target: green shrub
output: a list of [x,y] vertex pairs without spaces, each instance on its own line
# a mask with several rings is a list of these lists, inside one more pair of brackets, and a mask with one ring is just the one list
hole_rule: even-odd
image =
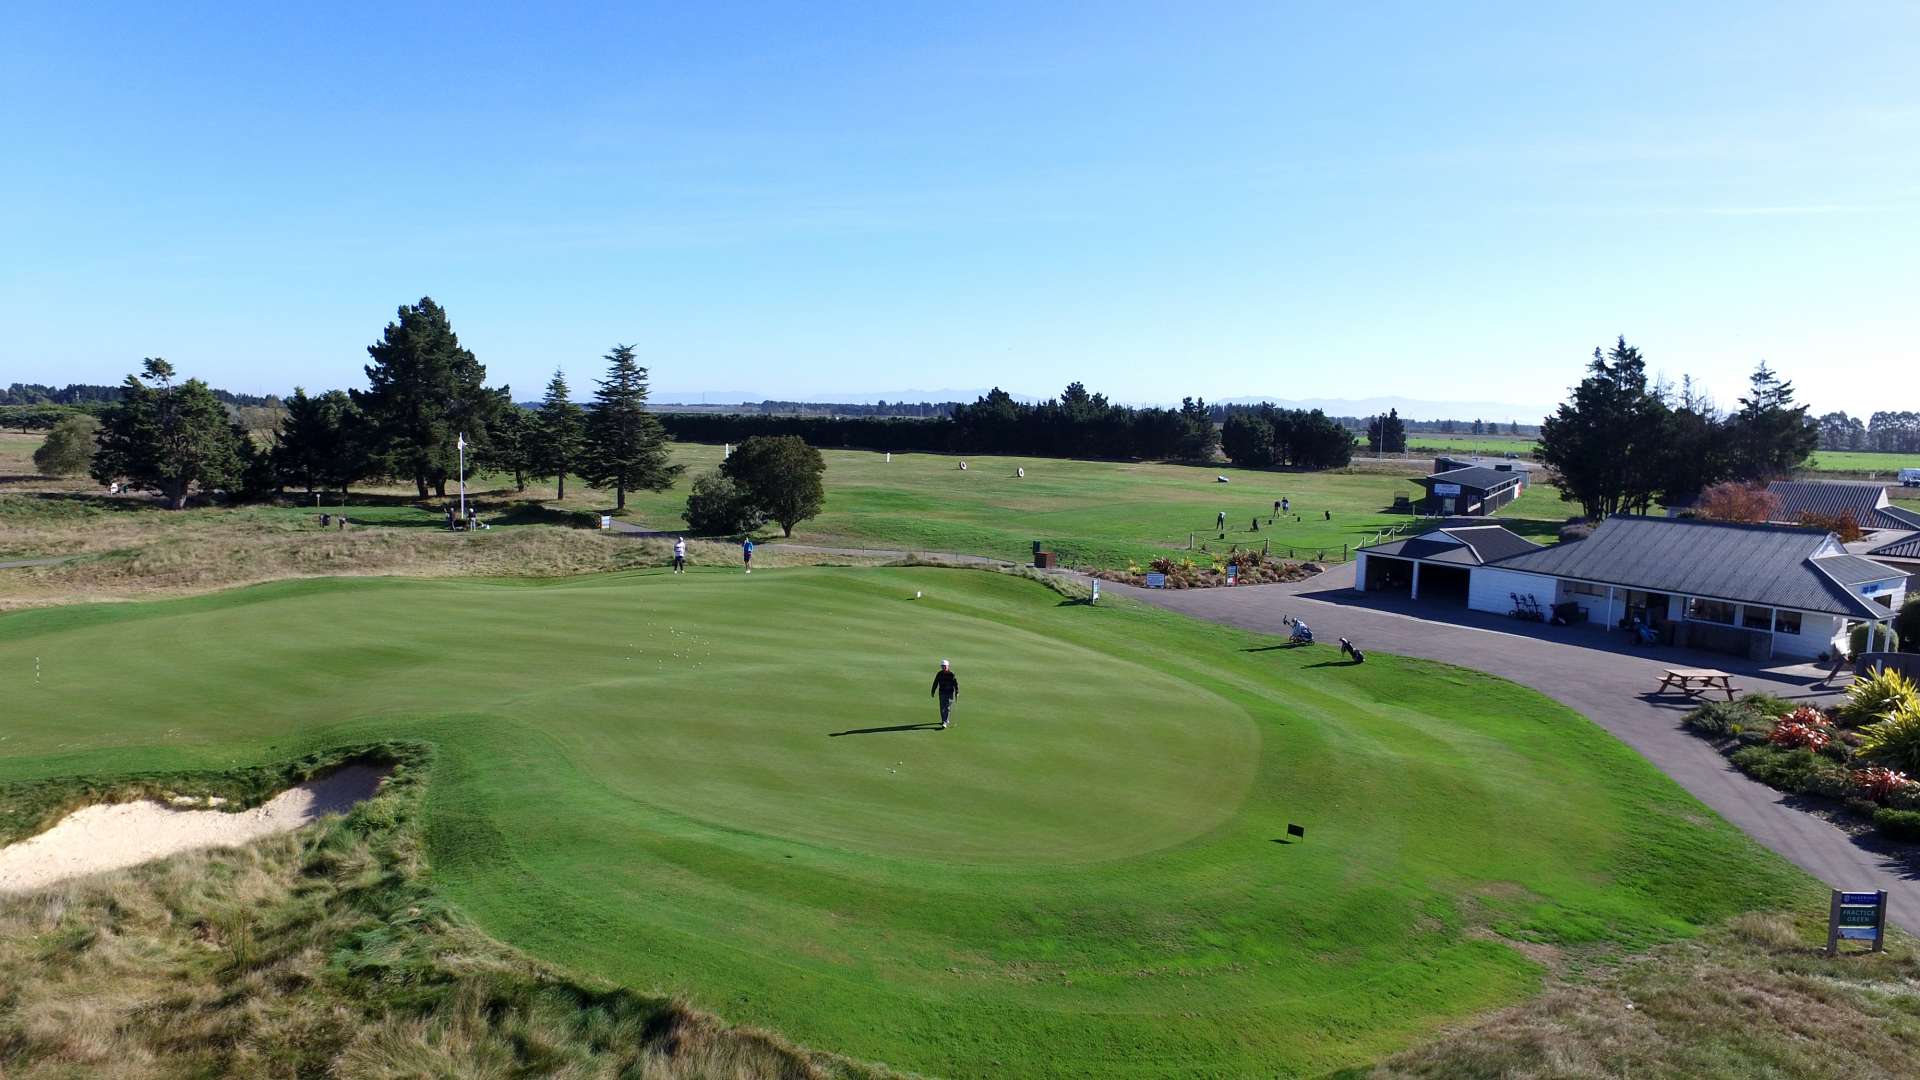
[[1758,716],[1741,701],[1728,702],[1706,702],[1687,713],[1683,720],[1683,726],[1701,735],[1712,737],[1724,737],[1732,735],[1739,729],[1755,724]]
[[1823,765],[1808,772],[1798,790],[1802,793],[1844,801],[1854,798],[1858,795],[1857,785],[1850,771],[1844,768],[1831,765]]
[[1892,839],[1904,841],[1920,841],[1920,811],[1884,808],[1876,811],[1873,816],[1876,828],[1882,835]]
[[1784,718],[1801,707],[1775,695],[1763,692],[1755,692],[1746,695],[1733,703],[1742,706],[1751,713],[1773,719]]
[[[1884,625],[1879,627],[1875,634],[1874,652],[1893,652],[1899,650],[1899,637],[1897,632],[1890,627]],[[1851,654],[1857,656],[1868,651],[1867,647],[1869,624],[1862,623],[1854,627],[1849,637],[1849,649]]]
[[685,512],[690,531],[700,535],[717,536],[735,536],[752,532],[766,521],[765,515],[731,479],[717,471],[709,471],[695,478],[691,485]]
[[1856,816],[1869,820],[1873,820],[1881,808],[1878,804],[1869,799],[1855,797],[1844,800],[1847,811]]
[[1835,712],[1840,723],[1852,726],[1871,724],[1904,707],[1920,709],[1920,689],[1898,671],[1883,669],[1857,680],[1848,688],[1848,698]]
[[1920,702],[1903,706],[1883,719],[1862,729],[1862,741],[1858,751],[1859,756],[1912,775],[1920,773]]
[[1805,792],[1819,771],[1834,767],[1809,749],[1786,749],[1769,745],[1757,745],[1743,748],[1734,752],[1729,759],[1740,770],[1755,779],[1779,790],[1795,793]]

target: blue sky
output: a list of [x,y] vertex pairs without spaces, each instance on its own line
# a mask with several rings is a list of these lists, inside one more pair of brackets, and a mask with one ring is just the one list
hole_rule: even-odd
[[705,390],[789,398],[988,386],[1044,395],[1077,377],[1123,401],[1252,396],[1557,402],[1593,346],[1624,332],[1667,375],[1694,374],[1730,403],[1756,359],[1767,358],[1820,409],[1920,408],[1920,4],[1336,5],[1150,4],[350,5],[9,6],[0,43],[0,381],[116,381],[150,354],[236,391],[359,385],[365,349],[399,304],[432,294],[498,381],[530,399],[558,364],[584,393],[610,343],[637,343],[662,399]]

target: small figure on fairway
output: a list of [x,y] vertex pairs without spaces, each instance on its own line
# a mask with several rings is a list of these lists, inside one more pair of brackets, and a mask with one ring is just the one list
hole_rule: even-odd
[[686,542],[684,537],[677,537],[673,549],[673,573],[679,574],[684,572],[686,561]]
[[1224,511],[1217,512],[1216,527],[1217,530],[1224,530],[1226,516]]
[[950,661],[943,659],[939,670],[933,680],[931,694],[938,699],[941,719],[940,728],[945,729],[950,726],[950,716],[952,704],[958,693],[957,678],[952,671]]
[[1325,518],[1325,520],[1330,521],[1331,519],[1331,513],[1330,509],[1323,511]]
[[1251,521],[1251,531],[1255,532],[1259,531],[1259,522],[1256,514]]
[[1278,504],[1280,512],[1285,513],[1290,511],[1290,498],[1284,496]]
[[750,537],[744,539],[742,547],[743,561],[745,565],[745,572],[751,574],[751,563],[754,551],[754,544]]

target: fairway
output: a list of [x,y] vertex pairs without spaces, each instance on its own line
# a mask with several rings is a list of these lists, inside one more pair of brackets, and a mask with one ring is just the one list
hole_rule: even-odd
[[[426,809],[432,881],[492,934],[572,971],[682,996],[734,1022],[760,1024],[816,1048],[941,1075],[1178,1076],[1309,1073],[1368,1061],[1472,1013],[1520,999],[1540,986],[1542,949],[1636,947],[1802,891],[1806,881],[1710,815],[1640,758],[1581,718],[1531,692],[1480,674],[1386,656],[1351,668],[1329,647],[1301,649],[1127,605],[1086,607],[1016,576],[925,568],[618,574],[549,584],[381,579],[290,582],[178,601],[70,607],[0,616],[0,676],[9,688],[0,780],[232,766],[378,737],[426,740],[437,748]],[[946,656],[963,682],[952,731],[931,730],[930,675]],[[1306,826],[1305,841],[1281,844],[1288,822]]]
[[[1069,564],[1117,568],[1166,556],[1208,562],[1231,549],[1269,545],[1281,556],[1338,561],[1388,528],[1416,523],[1412,514],[1389,510],[1397,496],[1419,497],[1421,489],[1408,478],[1427,474],[1432,460],[1410,459],[1402,476],[1372,472],[1284,472],[1139,462],[904,454],[825,450],[827,503],[820,515],[795,529],[795,542],[987,555],[1024,562],[1037,539]],[[680,530],[690,479],[721,462],[721,446],[674,444],[674,459],[689,466],[673,491],[630,495],[634,518],[653,529]],[[1504,524],[1549,543],[1571,510],[1543,483],[1500,512]],[[1289,499],[1291,514],[1275,516],[1274,503]],[[1225,541],[1214,526],[1220,512],[1227,514]]]

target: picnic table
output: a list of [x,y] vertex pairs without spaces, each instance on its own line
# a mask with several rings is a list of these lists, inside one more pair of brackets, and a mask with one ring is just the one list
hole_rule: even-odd
[[1667,669],[1657,693],[1664,692],[1675,686],[1683,693],[1692,696],[1716,690],[1723,691],[1729,701],[1735,700],[1736,692],[1730,682],[1731,676],[1727,673],[1712,669]]

